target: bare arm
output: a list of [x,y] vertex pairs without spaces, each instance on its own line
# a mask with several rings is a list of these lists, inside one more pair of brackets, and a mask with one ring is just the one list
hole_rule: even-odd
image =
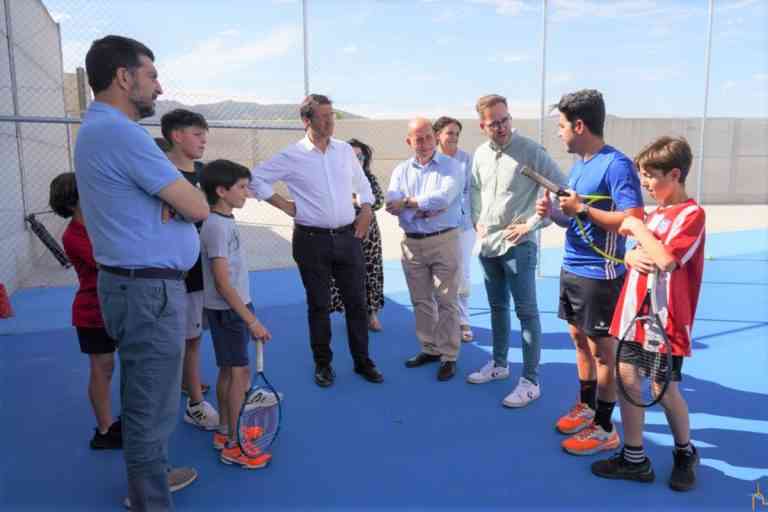
[[653,234],[640,219],[633,217],[627,217],[621,224],[618,232],[625,236],[630,236],[636,239],[642,249],[643,255],[648,257],[662,271],[669,272],[673,271],[677,266],[677,262],[674,256],[668,252],[664,245]]
[[264,327],[250,310],[245,305],[234,287],[231,286],[229,279],[229,264],[226,258],[217,257],[211,259],[211,267],[216,290],[227,303],[241,318],[246,324],[253,338],[266,341],[270,339],[271,335],[268,330]]
[[208,217],[210,210],[208,205],[201,191],[189,183],[184,177],[180,176],[179,178],[160,190],[157,195],[166,203],[170,205],[174,210],[180,214],[189,222],[199,222],[204,220]]

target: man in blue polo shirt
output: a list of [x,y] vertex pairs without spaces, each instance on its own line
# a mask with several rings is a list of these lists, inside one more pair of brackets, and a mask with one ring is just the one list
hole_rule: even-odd
[[[155,100],[162,92],[150,49],[137,41],[119,36],[108,36],[93,43],[86,57],[87,74],[95,99],[85,115],[77,140],[74,158],[80,203],[99,268],[98,293],[107,331],[118,343],[121,368],[122,424],[130,503],[133,510],[173,510],[170,489],[188,485],[196,476],[193,470],[184,471],[172,482],[168,472],[168,441],[177,421],[185,329],[185,273],[195,262],[199,253],[199,240],[193,222],[205,220],[210,211],[203,195],[186,180],[160,150],[148,133],[137,121],[154,113]],[[170,209],[175,212],[170,218],[163,214]]]

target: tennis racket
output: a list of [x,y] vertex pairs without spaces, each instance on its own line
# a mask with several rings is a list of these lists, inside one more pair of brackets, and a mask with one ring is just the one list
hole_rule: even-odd
[[29,224],[32,231],[65,269],[73,266],[61,247],[44,225],[35,218],[35,214],[30,214],[25,217],[25,219]]
[[[655,404],[662,399],[671,381],[673,368],[672,359],[672,347],[666,332],[659,318],[656,294],[658,279],[658,272],[648,273],[646,294],[639,309],[619,340],[616,359],[616,371],[618,388],[627,401],[636,406],[646,408]],[[638,324],[642,324],[645,334],[645,342],[641,343],[634,340]]]
[[282,416],[281,404],[282,398],[265,376],[264,370],[263,341],[256,340],[256,372],[251,387],[246,393],[237,422],[238,442],[243,453],[250,457],[257,457],[268,452],[269,449],[279,433]]
[[[569,196],[569,192],[562,187],[526,166],[521,169],[521,174],[527,177],[555,195],[559,197]],[[624,264],[623,260],[615,257],[607,253],[596,245],[587,232],[582,222],[578,217],[573,217],[578,227],[580,234],[583,239],[591,249],[604,258],[615,263]],[[611,197],[607,195],[580,195],[585,204],[591,205],[600,201],[611,200]]]

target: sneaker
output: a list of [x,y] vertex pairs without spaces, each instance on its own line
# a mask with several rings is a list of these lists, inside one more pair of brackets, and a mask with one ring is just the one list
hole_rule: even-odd
[[582,430],[587,427],[592,423],[595,416],[595,411],[585,403],[577,403],[567,414],[559,418],[555,426],[556,430],[563,434],[574,434]]
[[97,428],[93,429],[95,430],[94,435],[90,442],[90,447],[95,450],[112,449],[122,449],[122,440],[121,423],[119,419],[110,426],[105,434],[101,434]]
[[220,461],[226,464],[238,465],[245,469],[260,469],[265,467],[271,459],[271,454],[267,453],[263,453],[255,457],[249,457],[242,452],[239,446],[236,443],[234,446],[228,447],[224,447],[221,452]]
[[195,406],[190,406],[188,398],[184,417],[184,421],[201,429],[209,431],[218,428],[219,424],[219,414],[210,403],[204,400]]
[[502,367],[496,366],[493,360],[492,360],[487,363],[479,370],[468,375],[467,382],[474,384],[481,384],[496,380],[504,379],[508,378],[510,374],[508,366]]
[[501,402],[505,407],[516,408],[524,407],[541,396],[541,390],[540,386],[521,376],[515,389]]
[[[225,447],[228,440],[228,436],[217,431],[213,435],[213,447],[217,450],[221,450]],[[258,426],[246,427],[248,439],[253,440],[258,439],[263,433],[263,428]]]
[[[196,480],[198,475],[196,470],[194,468],[186,467],[180,467],[176,468],[171,468],[168,472],[167,478],[170,492],[176,492],[186,487]],[[131,502],[129,497],[124,497],[123,504],[126,509],[131,509]]]
[[614,479],[621,479],[649,483],[654,481],[655,475],[651,465],[650,459],[646,457],[644,462],[636,464],[630,463],[624,458],[623,451],[619,451],[608,459],[597,461],[591,465],[591,470],[594,475],[605,478]]
[[562,448],[567,452],[574,455],[589,455],[606,450],[614,450],[618,448],[620,444],[620,439],[616,427],[610,432],[606,432],[603,428],[595,423],[592,423],[586,428],[574,435],[564,440],[561,444]]
[[682,492],[691,490],[695,487],[696,479],[696,472],[695,468],[699,463],[699,453],[692,444],[692,452],[673,450],[674,465],[668,482],[671,489]]

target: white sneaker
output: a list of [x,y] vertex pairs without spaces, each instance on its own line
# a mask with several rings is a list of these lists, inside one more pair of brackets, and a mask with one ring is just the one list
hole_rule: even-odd
[[508,366],[502,367],[496,366],[493,360],[492,360],[487,363],[479,370],[468,375],[467,378],[467,382],[474,384],[480,384],[489,382],[493,380],[507,379],[510,374]]
[[514,408],[524,407],[534,400],[538,399],[541,395],[541,390],[539,385],[535,384],[524,377],[520,377],[518,384],[515,388],[502,402],[504,406]]
[[219,414],[210,403],[205,400],[193,407],[189,405],[189,400],[187,400],[187,405],[185,410],[184,421],[206,431],[216,430],[219,425]]

